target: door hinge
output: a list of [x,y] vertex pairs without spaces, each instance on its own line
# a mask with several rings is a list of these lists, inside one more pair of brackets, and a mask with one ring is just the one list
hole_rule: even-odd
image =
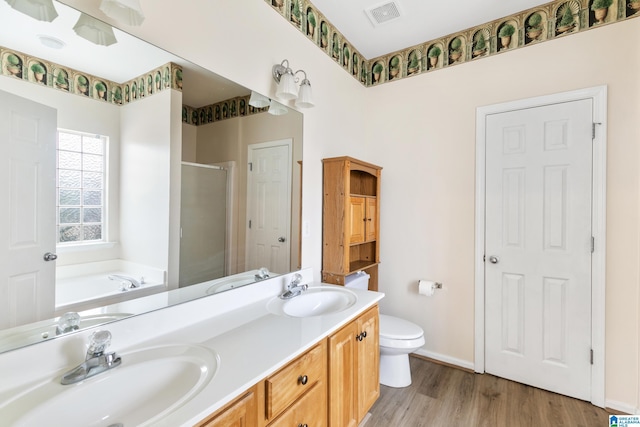
[[483,255],[483,262],[486,262],[486,255]]
[[249,171],[252,172],[252,162],[250,162],[248,163],[249,169]]
[[250,230],[252,226],[252,221],[250,220],[249,219],[248,226]]
[[593,349],[590,349],[590,364],[593,365],[594,363],[594,353]]
[[591,238],[591,253],[594,253],[595,251],[595,238],[593,235]]

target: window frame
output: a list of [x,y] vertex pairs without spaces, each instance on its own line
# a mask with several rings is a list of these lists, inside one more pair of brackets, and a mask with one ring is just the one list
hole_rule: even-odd
[[[92,248],[99,248],[105,246],[114,246],[109,242],[108,235],[108,213],[109,203],[108,190],[109,172],[108,168],[109,142],[109,136],[62,128],[58,128],[56,134],[56,174],[55,178],[56,198],[56,207],[55,211],[56,219],[56,246],[58,251],[70,251],[87,249]],[[70,207],[78,207],[80,217],[78,223],[68,223],[73,225],[77,225],[81,227],[81,239],[72,241],[60,242],[60,229],[61,225],[60,218],[60,209],[66,206],[60,204],[60,190],[66,188],[60,186],[60,173],[59,156],[60,152],[86,153],[82,144],[79,151],[60,149],[60,134],[68,134],[80,136],[81,140],[86,137],[100,140],[102,144],[102,154],[97,154],[102,157],[102,171],[97,173],[102,173],[101,198],[100,205],[84,205],[84,193],[85,189],[82,174],[80,180],[80,201],[79,205],[70,205]],[[101,238],[93,240],[85,240],[82,228],[85,225],[101,224]],[[100,222],[93,223],[84,221],[84,211],[85,207],[90,208],[97,207],[101,207],[101,218]],[[86,171],[83,164],[79,172],[97,172],[95,171]],[[77,169],[68,169],[62,168],[62,170],[79,170]]]

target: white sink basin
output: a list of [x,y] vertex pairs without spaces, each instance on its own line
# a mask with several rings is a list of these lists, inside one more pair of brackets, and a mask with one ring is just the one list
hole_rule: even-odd
[[121,355],[123,365],[73,385],[60,385],[60,375],[25,390],[17,391],[14,399],[0,405],[0,420],[14,427],[44,425],[102,427],[121,425],[125,427],[150,425],[182,406],[210,382],[218,369],[219,361],[216,353],[203,347],[186,345],[174,345],[146,349]]
[[353,292],[341,288],[320,286],[309,288],[300,295],[287,300],[274,299],[270,304],[270,310],[279,314],[283,314],[294,317],[312,317],[340,312],[352,306],[357,301],[357,297]]

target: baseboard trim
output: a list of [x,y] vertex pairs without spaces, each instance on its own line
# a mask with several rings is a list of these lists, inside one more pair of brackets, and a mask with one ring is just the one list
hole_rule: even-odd
[[417,356],[421,358],[432,362],[437,363],[455,368],[461,369],[472,373],[475,372],[473,363],[437,353],[427,351],[423,349],[419,349],[410,355]]
[[607,412],[614,413],[618,415],[625,415],[636,414],[640,413],[638,408],[636,408],[631,405],[621,402],[610,400],[605,400],[605,409]]

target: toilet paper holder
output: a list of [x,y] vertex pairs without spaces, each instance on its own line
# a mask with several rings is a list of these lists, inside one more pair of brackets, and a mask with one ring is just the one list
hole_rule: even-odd
[[[443,288],[443,284],[440,282],[434,282],[434,288],[437,289],[441,289]],[[423,279],[420,279],[417,281],[418,285],[419,285],[422,280]]]

